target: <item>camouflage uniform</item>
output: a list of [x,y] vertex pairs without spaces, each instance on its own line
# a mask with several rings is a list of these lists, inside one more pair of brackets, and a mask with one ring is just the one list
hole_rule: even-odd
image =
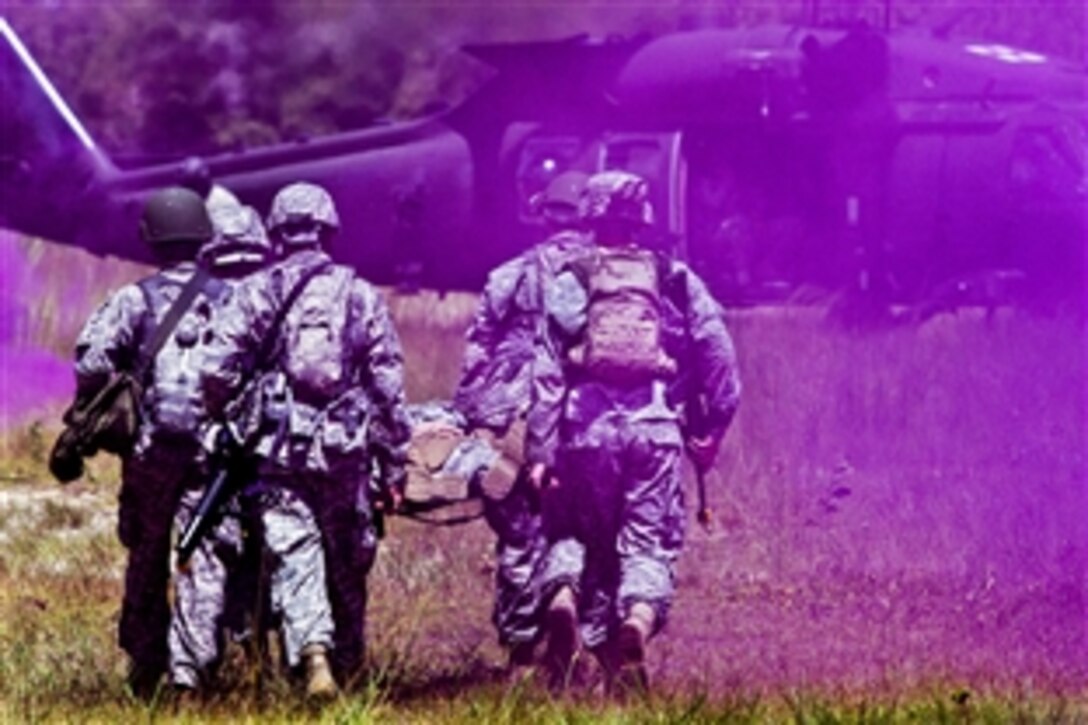
[[[192,356],[193,347],[225,288],[211,279],[178,324],[150,369],[142,405],[143,413],[133,450],[123,458],[117,534],[128,552],[123,600],[118,632],[120,645],[132,659],[131,683],[147,695],[166,667],[166,645],[169,616],[168,591],[171,524],[181,491],[200,482],[200,447],[195,436],[200,410],[185,411],[193,416],[194,430],[166,429],[161,424],[174,401],[155,384],[164,377],[175,378],[198,374],[207,361]],[[117,291],[88,320],[76,341],[75,366],[78,398],[90,398],[117,372],[134,370],[154,327],[160,323],[196,270],[194,261],[169,263],[163,270]],[[195,220],[195,237],[157,240],[154,235],[174,231],[148,223],[149,210],[145,210],[144,235],[151,244],[179,246],[181,242],[199,244],[198,235],[206,239],[212,231],[202,207],[198,207],[203,217]],[[168,214],[176,211],[175,203],[189,201],[180,190],[168,189],[152,198],[147,208],[165,199]],[[184,224],[194,224],[194,219],[183,219]]]
[[[554,345],[541,311],[564,304],[563,300],[577,291],[569,277],[558,278],[559,271],[589,248],[584,234],[566,229],[491,272],[469,333],[463,371],[454,402],[472,428],[485,428],[503,434],[519,416],[533,421],[527,428],[530,437],[550,427],[535,419],[539,415],[551,416],[562,394],[562,375]],[[501,502],[501,511],[488,517],[497,533],[496,600],[491,618],[505,647],[534,643],[540,636],[541,575],[547,549],[538,497],[531,487],[519,486]],[[548,443],[529,438],[525,447],[530,451]]]
[[[554,410],[555,418],[539,416],[545,426],[536,437],[541,441],[532,458],[555,468],[560,485],[545,496],[552,545],[542,579],[546,596],[567,583],[580,593],[583,642],[591,648],[602,644],[617,621],[625,616],[634,601],[642,601],[654,607],[656,630],[664,625],[673,594],[675,560],[682,548],[686,520],[680,470],[685,438],[683,404],[702,394],[712,415],[702,434],[719,440],[736,409],[739,391],[734,350],[719,307],[695,274],[681,262],[669,261],[663,285],[664,348],[682,369],[676,376],[635,386],[617,386],[572,370],[562,407]],[[586,298],[570,298],[569,307],[548,309],[549,316],[584,323]]]
[[[238,502],[232,502],[230,509],[194,551],[187,567],[175,574],[173,614],[168,638],[170,679],[174,686],[194,689],[201,686],[222,657],[224,628],[241,637],[245,633],[247,611],[255,602],[259,565],[252,547],[247,548],[245,543],[259,537],[244,537],[244,530],[260,523],[249,518],[253,507],[258,517],[265,507],[247,506],[244,512]],[[271,247],[257,213],[249,207],[221,203],[214,206],[209,203],[210,215],[217,232],[215,237],[201,248],[199,257],[228,290],[215,307],[200,350],[204,354],[201,375],[217,367],[215,335],[225,316],[230,314],[230,303],[234,293],[255,281],[249,275],[265,265],[271,255]],[[183,531],[192,517],[205,491],[208,475],[188,481],[181,495],[175,520],[176,531]],[[201,398],[203,391],[198,381],[196,385]]]
[[[278,335],[281,343],[272,372],[249,384],[241,394],[243,415],[233,425],[261,459],[260,487],[285,492],[313,513],[312,519],[297,524],[316,522],[321,538],[308,537],[313,546],[295,552],[297,565],[284,561],[283,595],[273,594],[289,623],[288,610],[296,606],[302,611],[318,605],[306,597],[326,594],[324,587],[304,591],[292,571],[315,582],[324,577],[335,624],[333,655],[342,678],[352,678],[363,664],[366,577],[376,553],[370,488],[403,491],[405,458],[410,432],[404,408],[402,355],[385,305],[376,290],[346,267],[331,264],[328,256],[316,245],[293,249],[285,244],[289,256],[263,274],[265,283],[247,286],[224,335],[229,362],[222,372],[207,379],[210,405],[214,408],[239,394],[246,382],[247,361],[266,334],[278,309],[304,274],[320,265],[329,265],[313,280],[288,314]],[[319,391],[302,385],[291,372],[293,363],[322,350],[300,336],[307,321],[301,309],[331,309],[343,304],[343,329],[332,330],[343,353],[341,381]],[[303,208],[311,202],[309,184],[296,184],[279,193],[300,192]],[[275,201],[268,228],[276,229]],[[337,291],[341,283],[348,285],[346,294]],[[315,555],[324,546],[324,557]]]
[[[582,643],[594,649],[608,641],[637,605],[651,607],[653,632],[663,627],[673,595],[674,565],[683,543],[685,521],[680,466],[685,443],[696,437],[719,441],[735,412],[739,394],[735,353],[719,307],[700,279],[684,264],[654,255],[658,283],[661,351],[675,364],[639,381],[623,383],[576,363],[576,351],[586,339],[590,298],[584,263],[595,251],[556,267],[534,326],[536,330],[532,402],[527,421],[526,462],[542,465],[556,474],[558,486],[544,489],[543,504],[547,551],[539,581],[541,600],[554,602],[559,591],[568,586],[576,595]],[[645,182],[627,173],[607,172],[589,179],[581,217],[623,222],[632,230],[646,227],[653,219],[646,197]],[[685,403],[698,398],[705,402],[706,416],[697,432],[686,419]],[[590,226],[598,245],[609,226]],[[629,238],[609,242],[628,248]]]
[[[245,539],[243,531],[244,521],[240,511],[236,508],[227,513],[199,544],[185,570],[176,572],[174,587],[174,602],[168,638],[170,681],[174,686],[195,689],[205,684],[208,676],[220,662],[223,650],[223,631],[226,627],[227,611],[232,599],[239,605],[252,590],[228,592],[228,585],[235,582],[244,563]],[[190,488],[182,494],[175,520],[177,530],[181,532],[188,525],[204,492],[203,488]]]

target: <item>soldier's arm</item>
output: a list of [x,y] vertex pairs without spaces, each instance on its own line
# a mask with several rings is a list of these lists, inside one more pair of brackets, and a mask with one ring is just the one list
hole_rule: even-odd
[[724,311],[697,275],[685,267],[683,271],[687,290],[688,306],[686,317],[689,333],[691,361],[682,361],[691,365],[689,384],[696,387],[693,391],[705,404],[701,429],[697,434],[703,438],[708,438],[716,444],[720,441],[731,422],[739,405],[741,388],[735,348],[724,321]]
[[503,360],[504,343],[510,332],[510,319],[515,308],[515,298],[524,279],[525,267],[522,258],[515,258],[492,271],[481,294],[476,313],[468,331],[460,378],[454,397],[454,405],[465,418],[471,428],[486,428],[501,434],[511,423],[524,404],[525,400],[514,400],[524,392],[515,383],[523,379],[516,369],[504,370],[504,367],[518,364],[516,360]]
[[[538,313],[539,334],[534,340],[531,398],[527,418],[525,445],[525,458],[527,462],[549,469],[553,468],[559,443],[559,428],[568,389],[568,372],[565,368],[571,342],[578,336],[575,331],[584,327],[588,302],[583,284],[572,269],[552,275],[549,283],[555,293]],[[556,324],[554,328],[549,322],[553,317]],[[565,332],[557,335],[558,328]]]
[[110,378],[116,372],[132,369],[136,364],[138,353],[138,330],[142,317],[149,313],[145,297],[136,284],[131,284],[122,288],[104,302],[89,319],[78,336],[75,348],[75,368],[78,396],[94,395]]
[[562,415],[562,407],[566,391],[566,385],[561,360],[557,359],[552,348],[542,345],[537,345],[531,391],[531,401],[526,417],[526,428],[524,450],[525,461],[530,464],[541,464],[548,469],[553,468],[559,441],[559,425]]
[[384,300],[374,289],[358,281],[353,298],[359,308],[356,350],[357,359],[364,363],[361,380],[372,406],[371,445],[379,458],[382,479],[379,483],[385,490],[402,494],[406,480],[405,467],[411,430],[405,403],[403,357],[400,343]]

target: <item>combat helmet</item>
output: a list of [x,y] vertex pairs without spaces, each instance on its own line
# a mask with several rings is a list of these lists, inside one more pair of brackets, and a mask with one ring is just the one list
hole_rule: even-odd
[[654,221],[653,209],[649,199],[649,190],[647,182],[638,175],[625,171],[611,170],[595,174],[588,179],[581,200],[579,211],[580,218],[586,223],[591,225],[610,222],[628,223],[636,227],[651,226]]
[[302,246],[318,244],[339,228],[340,222],[333,200],[325,189],[312,183],[298,182],[289,185],[280,190],[273,200],[267,222],[268,231],[286,245]]
[[272,255],[272,247],[264,228],[259,214],[252,207],[241,205],[220,204],[211,208],[211,218],[216,231],[214,238],[202,247],[199,254],[200,261],[210,267],[258,266],[266,262]]
[[213,237],[214,230],[202,198],[190,189],[178,186],[172,186],[157,191],[146,201],[140,221],[140,234],[144,241],[159,252],[164,248],[188,245],[200,245]]
[[556,176],[547,186],[544,191],[534,196],[532,202],[546,222],[555,226],[571,226],[579,219],[579,207],[589,176],[581,171],[569,170]]

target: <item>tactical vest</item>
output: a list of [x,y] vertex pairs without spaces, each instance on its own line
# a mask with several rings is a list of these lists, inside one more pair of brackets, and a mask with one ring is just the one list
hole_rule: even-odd
[[662,344],[662,311],[658,260],[652,252],[633,248],[601,248],[593,249],[590,255],[578,264],[587,292],[586,324],[582,343],[571,350],[570,361],[594,377],[606,382],[629,384],[647,381],[673,374],[677,365],[666,353]]
[[[202,372],[216,367],[216,361],[211,358],[210,344],[214,338],[215,313],[230,293],[229,286],[220,280],[210,279],[200,294],[182,316],[149,365],[149,373],[143,395],[143,418],[154,438],[164,437],[196,439],[199,427],[207,418],[202,387]],[[179,294],[181,285],[156,276],[139,284],[151,312],[169,309]]]

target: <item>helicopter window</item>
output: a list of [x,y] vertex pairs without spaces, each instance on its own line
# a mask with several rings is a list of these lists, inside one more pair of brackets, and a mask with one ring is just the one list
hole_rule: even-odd
[[659,175],[663,159],[663,150],[656,140],[647,140],[614,141],[609,143],[605,150],[605,156],[602,166],[604,170],[623,170],[631,172],[650,180],[656,179]]
[[666,225],[669,193],[669,167],[670,159],[667,147],[662,144],[658,138],[643,138],[634,139],[612,139],[605,145],[600,165],[602,170],[622,170],[637,174],[649,182],[650,200],[655,210],[655,225]]
[[576,163],[584,144],[576,136],[530,138],[526,143],[519,158],[516,179],[518,198],[518,217],[524,223],[533,223],[540,220],[539,210],[533,205],[533,197],[544,191],[553,178],[570,169],[578,167]]
[[1010,165],[1010,179],[1013,189],[1029,198],[1060,198],[1085,193],[1086,179],[1085,146],[1087,134],[1082,126],[1074,124],[1047,126],[1027,126],[1020,129],[1015,137]]
[[733,127],[706,127],[692,132],[685,139],[685,155],[690,164],[686,195],[688,247],[692,263],[723,302],[776,296],[799,280],[832,284],[836,269],[830,256],[804,253],[827,234],[824,221],[827,174],[820,146],[807,137],[757,133]]

